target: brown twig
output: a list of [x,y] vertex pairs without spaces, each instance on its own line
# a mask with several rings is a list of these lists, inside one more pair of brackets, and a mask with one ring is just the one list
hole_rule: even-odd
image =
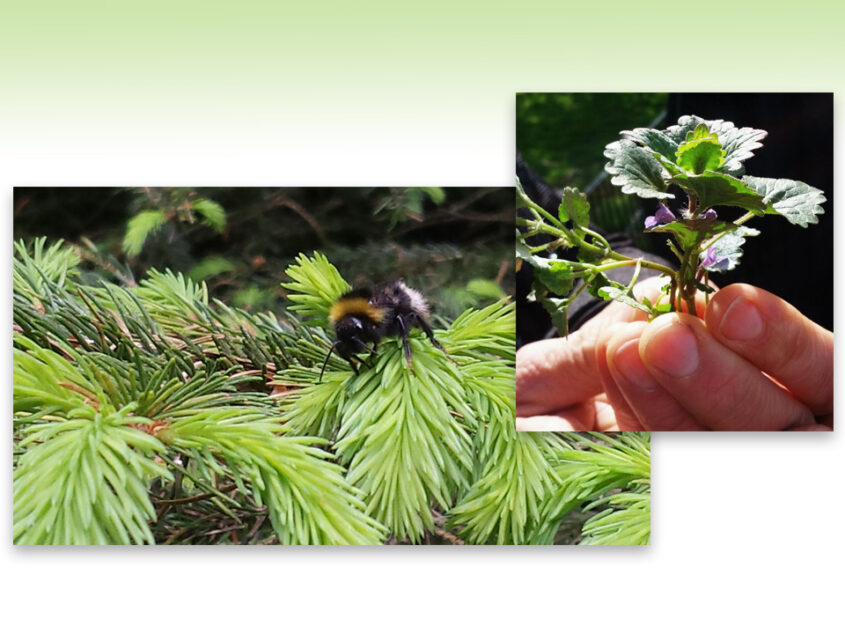
[[303,219],[314,231],[317,235],[322,245],[326,245],[326,237],[321,227],[314,217],[310,214],[300,205],[291,199],[284,197],[280,192],[270,198],[268,206],[269,209],[284,207],[293,211]]

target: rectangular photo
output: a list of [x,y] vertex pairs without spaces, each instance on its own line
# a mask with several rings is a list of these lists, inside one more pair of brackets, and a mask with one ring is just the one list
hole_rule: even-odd
[[517,197],[517,427],[522,431],[831,431],[833,424],[833,94],[823,93],[521,93],[516,97]]
[[514,189],[510,188],[178,188],[15,188],[13,391],[13,539],[15,544],[320,544],[647,544],[650,533],[650,451],[648,434],[518,434],[515,425],[515,282],[513,264]]

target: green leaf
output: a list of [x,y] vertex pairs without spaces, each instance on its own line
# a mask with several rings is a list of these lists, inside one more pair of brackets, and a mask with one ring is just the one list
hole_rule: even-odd
[[602,272],[595,273],[591,272],[584,275],[584,283],[588,285],[588,292],[595,297],[599,297],[598,293],[602,287],[612,285],[608,277]]
[[691,131],[687,133],[684,143],[689,143],[709,138],[715,136],[715,135],[711,133],[706,125],[702,123],[698,125]]
[[696,244],[709,237],[730,229],[734,227],[733,223],[717,219],[710,219],[699,218],[687,220],[678,220],[662,225],[658,225],[650,229],[645,230],[646,233],[673,233],[685,249],[691,248]]
[[217,203],[208,199],[201,198],[193,201],[192,208],[205,218],[205,223],[217,232],[221,233],[225,230],[226,224],[226,214],[223,208]]
[[684,170],[671,160],[668,159],[656,152],[653,152],[653,155],[664,168],[668,173],[671,176],[677,175],[685,173]]
[[553,325],[559,333],[568,334],[568,307],[570,300],[566,298],[562,299],[549,297],[546,297],[540,300],[541,306],[546,310],[550,317]]
[[562,222],[566,222],[571,220],[576,227],[587,227],[589,224],[589,213],[590,207],[585,194],[581,193],[578,189],[570,187],[566,187],[563,191],[562,199],[559,208],[559,217]]
[[606,286],[599,289],[598,293],[600,297],[606,300],[612,300],[620,302],[634,308],[650,314],[652,310],[634,297],[632,289],[620,288],[613,286]]
[[571,266],[568,262],[557,260],[545,260],[547,266],[541,267],[535,267],[535,275],[538,281],[539,281],[554,294],[561,296],[567,295],[572,289],[574,279]]
[[802,182],[786,179],[761,178],[745,176],[742,181],[761,194],[765,205],[764,213],[782,215],[790,222],[806,228],[808,224],[816,224],[818,220],[817,216],[825,212],[821,206],[826,200],[823,192]]
[[343,468],[335,463],[335,456],[317,447],[325,442],[320,438],[294,436],[285,433],[280,417],[272,415],[267,408],[247,407],[230,405],[200,410],[188,410],[176,415],[167,430],[166,442],[170,445],[198,456],[198,450],[205,450],[208,469],[219,469],[222,463],[243,475],[242,482],[249,484],[254,497],[266,504],[271,522],[282,544],[376,544],[383,538],[384,528],[364,511],[359,492],[345,480]]
[[267,289],[263,289],[256,285],[252,284],[243,288],[237,290],[232,297],[232,304],[237,307],[249,310],[254,310],[263,307],[271,302],[274,296],[274,291]]
[[[742,253],[741,247],[745,241],[745,237],[751,237],[759,235],[759,231],[750,227],[740,226],[721,237],[712,246],[717,262],[727,257],[727,268],[724,265],[703,267],[712,272],[721,272],[734,269],[739,264]],[[707,254],[704,251],[699,255],[703,258]]]
[[146,210],[140,212],[129,221],[123,242],[123,250],[128,257],[136,257],[140,254],[144,244],[150,235],[158,231],[164,224],[167,220],[167,216],[165,212],[161,210]]
[[81,260],[74,247],[64,245],[60,239],[45,249],[46,238],[37,238],[29,244],[23,240],[19,240],[14,243],[13,284],[16,292],[23,292],[34,295],[39,295],[43,293],[46,285],[53,283],[63,287],[69,280],[78,276],[79,272],[77,268]]
[[665,179],[669,175],[650,150],[640,147],[631,141],[622,140],[607,145],[603,154],[611,160],[604,168],[612,177],[611,182],[621,188],[623,193],[634,194],[644,198],[674,198],[673,194],[667,193]]
[[532,254],[527,246],[522,242],[518,240],[516,246],[516,256],[534,267],[535,279],[550,291],[558,295],[566,295],[571,291],[574,279],[571,265],[568,261],[545,258]]
[[688,134],[685,142],[679,145],[676,156],[678,165],[685,170],[697,174],[701,174],[708,170],[717,170],[725,161],[725,152],[719,142],[717,135],[713,133],[709,133],[707,127],[701,124]]
[[500,285],[494,280],[479,278],[474,278],[469,281],[466,286],[466,289],[472,293],[481,297],[493,299],[501,299],[505,294]]
[[513,413],[508,411],[510,420],[502,415],[484,434],[485,445],[492,446],[482,465],[482,473],[452,510],[452,523],[461,526],[461,535],[474,543],[519,544],[529,543],[528,534],[539,514],[538,509],[552,493],[558,483],[549,460],[549,450],[563,444],[555,434],[533,433],[517,433],[513,428]]
[[720,172],[738,176],[744,172],[743,162],[753,155],[753,151],[762,146],[761,140],[767,135],[766,131],[747,127],[737,128],[733,122],[721,120],[706,120],[694,115],[685,115],[680,118],[677,125],[671,126],[665,130],[667,137],[679,144],[686,140],[687,135],[701,125],[705,125],[710,132],[716,134],[725,153],[724,162],[720,168]]
[[663,131],[647,128],[638,128],[631,131],[622,131],[621,136],[640,145],[644,146],[671,163],[674,163],[679,142],[671,138]]
[[699,208],[704,209],[710,208],[718,205],[740,207],[756,212],[762,212],[766,207],[763,197],[750,187],[737,178],[724,174],[708,171],[699,175],[677,175],[671,178],[670,182],[692,192],[697,198]]
[[444,188],[439,187],[421,187],[420,189],[428,195],[431,200],[434,204],[438,205],[442,204],[445,200],[446,196]]
[[233,271],[235,267],[234,263],[223,256],[214,255],[205,258],[192,267],[188,273],[188,277],[195,281],[203,281],[221,274]]

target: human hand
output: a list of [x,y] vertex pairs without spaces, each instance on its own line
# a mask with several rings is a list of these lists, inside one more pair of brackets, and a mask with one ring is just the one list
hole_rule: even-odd
[[696,430],[757,431],[833,429],[833,334],[804,317],[799,311],[777,296],[749,285],[734,284],[716,293],[704,313],[704,320],[685,314],[664,315],[647,324],[624,325],[602,340],[596,348],[597,364],[608,399],[614,408],[620,428],[644,428],[652,430]]
[[[600,341],[608,331],[622,324],[637,323],[644,324],[648,316],[643,312],[617,302],[611,302],[597,315],[567,337],[538,341],[525,345],[517,351],[516,374],[516,399],[517,429],[524,431],[612,431],[620,429],[614,410],[607,398],[596,360],[596,349]],[[634,291],[636,298],[648,297],[652,302],[656,302],[666,282],[666,278],[650,278],[636,285]]]
[[[831,429],[833,420],[833,334],[810,321],[780,298],[752,286],[737,284],[716,292],[705,311],[701,303],[697,308],[704,320],[685,314],[664,315],[647,324],[641,320],[615,321],[615,326],[607,331],[607,323],[586,347],[583,341],[574,342],[577,348],[552,358],[545,387],[563,397],[554,407],[543,410],[538,390],[526,388],[542,350],[527,350],[521,373],[519,352],[517,356],[517,406],[518,428],[525,431],[555,428],[565,430],[742,430]],[[588,394],[596,385],[594,378],[577,380],[567,388],[567,378],[580,371],[599,378],[600,388]],[[569,361],[576,357],[586,361],[579,367]],[[590,349],[595,354],[593,365],[586,362]]]

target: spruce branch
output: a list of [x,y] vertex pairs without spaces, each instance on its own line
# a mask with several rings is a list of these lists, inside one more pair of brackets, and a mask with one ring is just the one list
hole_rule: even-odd
[[[496,424],[513,426],[512,405],[513,379],[513,306],[501,300],[479,311],[468,310],[447,329],[435,332],[457,364],[448,359],[419,332],[410,337],[414,371],[410,372],[403,357],[400,341],[391,338],[382,342],[372,364],[363,366],[356,377],[343,363],[326,371],[324,384],[308,385],[283,396],[281,403],[289,429],[298,433],[308,432],[331,438],[341,463],[348,466],[347,479],[363,491],[369,511],[400,540],[420,541],[425,533],[435,531],[434,506],[447,512],[454,504],[457,495],[468,488],[476,467],[471,434],[489,421],[479,419],[478,412],[488,414],[496,408],[509,411]],[[318,253],[312,258],[300,258],[288,272],[298,280],[292,311],[325,317],[331,304],[323,288],[345,289],[349,287]],[[290,384],[307,377],[303,371],[290,369],[278,373],[276,383]],[[498,371],[500,380],[487,382],[484,391],[470,391],[474,372],[478,381],[491,378]],[[496,405],[490,403],[490,392],[495,392]],[[317,374],[313,369],[310,381],[316,382]]]
[[[581,436],[571,435],[579,440],[576,446],[552,450],[551,458],[559,483],[541,511],[543,520],[534,532],[531,542],[540,543],[552,543],[559,524],[566,515],[592,502],[594,509],[600,500],[615,489],[632,490],[647,494],[650,480],[650,463],[649,434],[640,432],[629,432],[613,435],[593,434]],[[648,534],[637,533],[641,540],[634,543],[648,543]],[[636,524],[641,527],[645,518],[639,514]],[[643,509],[647,513],[650,507]]]
[[[176,274],[154,273],[138,288],[126,289],[107,284],[92,287],[63,284],[66,274],[47,275],[24,246],[19,270],[30,269],[15,297],[15,424],[16,428],[15,541],[21,543],[151,543],[161,535],[163,541],[226,539],[235,542],[249,518],[267,516],[280,543],[379,543],[386,530],[364,511],[360,493],[346,481],[334,455],[320,448],[322,438],[294,436],[283,431],[275,400],[266,393],[248,390],[255,374],[234,363],[242,355],[251,364],[250,352],[268,359],[291,333],[279,325],[267,328],[269,319],[209,307],[205,289]],[[157,512],[151,501],[152,491],[159,500],[172,481],[174,495],[184,487],[211,495],[188,503],[161,505]],[[210,529],[197,514],[211,521],[210,512],[226,518]]]

